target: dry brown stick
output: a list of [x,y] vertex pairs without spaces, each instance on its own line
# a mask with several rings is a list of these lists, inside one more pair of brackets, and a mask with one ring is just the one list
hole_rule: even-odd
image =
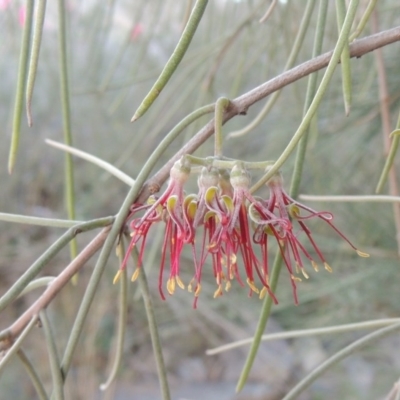
[[[331,51],[313,59],[303,63],[298,66],[287,71],[259,86],[231,101],[230,107],[226,109],[223,118],[223,123],[240,114],[244,115],[249,107],[264,98],[276,91],[310,74],[326,67],[330,60],[333,52]],[[137,200],[140,203],[144,203],[151,193],[149,188],[159,187],[167,180],[171,168],[174,162],[184,154],[191,154],[214,133],[214,122],[212,119],[156,173],[144,186]],[[350,46],[350,57],[354,57],[358,58],[370,52],[395,42],[400,41],[400,26],[354,41]]]
[[109,232],[110,227],[106,227],[99,233],[57,277],[52,282],[38,299],[9,327],[1,332],[0,333],[0,351],[8,348],[19,335],[31,320],[34,315],[38,315],[41,310],[47,307],[54,298],[70,280],[102,246]]

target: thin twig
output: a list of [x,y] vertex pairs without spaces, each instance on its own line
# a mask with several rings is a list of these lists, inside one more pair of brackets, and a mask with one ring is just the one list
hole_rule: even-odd
[[277,3],[277,0],[273,0],[272,2],[263,16],[259,21],[261,23],[263,23],[269,18],[273,11]]
[[85,160],[90,162],[108,172],[123,182],[132,187],[135,181],[135,180],[113,165],[95,156],[83,151],[67,145],[48,139],[44,141],[49,145],[64,151],[72,154]]
[[[262,341],[281,340],[309,336],[331,334],[353,331],[358,330],[375,328],[394,324],[400,322],[400,318],[389,318],[387,319],[374,320],[355,323],[319,328],[308,329],[274,333],[270,334],[266,334],[261,337]],[[238,348],[252,343],[254,339],[253,337],[240,340],[211,349],[205,351],[207,355],[213,355]]]

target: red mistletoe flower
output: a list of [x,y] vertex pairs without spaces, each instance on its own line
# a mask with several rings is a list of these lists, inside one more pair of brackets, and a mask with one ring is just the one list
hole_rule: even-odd
[[[242,258],[246,275],[246,281],[250,289],[250,295],[253,291],[263,297],[267,292],[277,302],[268,284],[268,272],[259,261],[253,251],[249,227],[247,201],[255,201],[249,191],[250,177],[242,165],[239,164],[233,167],[230,177],[230,187],[225,184],[224,189],[225,193],[231,192],[231,196],[224,194],[215,186],[208,188],[205,194],[205,203],[209,211],[204,216],[204,233],[202,245],[201,257],[198,266],[200,272],[208,254],[211,254],[214,275],[218,286],[213,297],[217,297],[223,294],[222,286],[225,282],[225,291],[228,291],[234,278],[243,286],[243,282],[240,276],[238,264],[238,254]],[[262,284],[261,292],[256,286],[254,278],[255,272]]]
[[[310,230],[305,223],[306,219],[318,218],[324,221],[334,230],[356,251],[359,256],[365,257],[369,257],[369,255],[358,250],[336,226],[332,223],[333,215],[328,212],[318,212],[300,203],[289,196],[283,188],[283,180],[279,172],[267,184],[270,190],[270,198],[266,201],[261,201],[250,206],[249,213],[251,218],[257,225],[253,238],[254,242],[261,245],[263,256],[263,261],[266,262],[266,252],[268,236],[274,236],[278,244],[285,264],[290,274],[293,288],[295,303],[298,304],[296,289],[296,281],[302,281],[299,277],[294,275],[294,271],[301,274],[308,280],[308,275],[304,267],[303,258],[308,259],[315,271],[319,271],[317,263],[299,239],[300,233],[304,233],[324,267],[329,272],[333,272],[313,238]],[[293,221],[297,222],[299,229],[298,233],[294,231]]]
[[145,214],[141,217],[133,219],[130,224],[132,230],[131,234],[132,238],[120,268],[115,277],[114,282],[118,280],[122,271],[126,266],[130,255],[133,249],[141,239],[137,269],[135,271],[132,277],[132,281],[137,280],[142,263],[144,251],[149,230],[155,222],[164,221],[166,222],[165,236],[162,251],[159,284],[160,293],[163,299],[165,298],[162,289],[162,277],[164,269],[167,252],[169,250],[170,260],[170,276],[167,282],[167,290],[171,295],[174,291],[177,283],[179,287],[185,288],[179,276],[179,261],[188,227],[182,211],[184,198],[183,186],[189,177],[190,173],[190,168],[185,161],[179,160],[174,165],[170,173],[170,179],[167,187],[164,193],[157,199],[153,199],[146,206],[134,205],[131,209],[131,217],[139,211],[145,209]]
[[[187,245],[191,247],[194,266],[194,275],[188,286],[189,292],[194,292],[194,307],[196,307],[201,288],[202,275],[207,259],[211,259],[212,270],[217,286],[214,297],[218,297],[230,289],[232,280],[238,281],[241,286],[249,285],[250,290],[249,296],[256,292],[262,299],[267,293],[275,303],[278,303],[269,285],[268,256],[268,238],[273,236],[277,242],[284,262],[290,274],[295,302],[297,304],[296,282],[301,280],[299,273],[308,278],[303,261],[308,260],[317,272],[318,266],[311,253],[315,253],[328,272],[332,271],[306,224],[306,219],[317,218],[323,220],[345,240],[360,256],[367,257],[368,255],[359,251],[333,224],[333,215],[328,212],[318,212],[294,200],[285,192],[281,175],[277,173],[267,184],[270,190],[269,200],[260,200],[250,193],[250,177],[242,162],[237,162],[232,168],[230,175],[224,170],[209,166],[203,168],[198,179],[199,194],[184,195],[183,187],[190,175],[190,163],[185,156],[171,168],[169,183],[164,193],[157,199],[152,196],[146,205],[135,204],[131,207],[130,224],[132,238],[120,268],[114,280],[116,282],[124,268],[134,247],[139,245],[137,267],[132,277],[132,281],[137,280],[142,262],[149,232],[154,223],[161,222],[165,224],[164,238],[161,250],[161,261],[159,275],[159,289],[161,297],[165,299],[163,290],[164,274],[170,274],[165,285],[170,296],[175,292],[177,286],[184,290],[185,286],[180,277],[180,261],[183,248]],[[313,250],[309,251],[300,239],[305,235]],[[260,257],[254,252],[253,243],[260,245]],[[255,231],[251,235],[250,221]],[[201,236],[201,240],[196,242],[196,236]],[[135,216],[140,212],[144,214],[140,217]]]

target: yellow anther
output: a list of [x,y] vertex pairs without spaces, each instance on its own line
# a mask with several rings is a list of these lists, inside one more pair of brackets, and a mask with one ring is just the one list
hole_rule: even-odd
[[328,263],[325,262],[324,265],[324,267],[328,272],[332,273],[333,271],[331,267],[330,267]]
[[198,283],[194,294],[196,298],[197,297],[198,297],[201,291],[201,287],[200,283]]
[[311,263],[312,266],[315,271],[318,272],[319,270],[319,268],[316,262],[312,260]]
[[228,292],[230,290],[231,286],[231,282],[229,281],[227,281],[225,285],[225,291]]
[[167,285],[166,283],[167,290],[170,295],[173,295],[175,291],[176,285],[175,277],[174,277],[167,279]]
[[181,289],[185,289],[185,285],[184,284],[178,275],[177,277],[176,275],[176,281],[178,285]]
[[251,281],[248,277],[246,281],[247,283],[251,289],[253,291],[258,294],[259,292],[259,290],[255,285],[253,281]]
[[303,276],[307,279],[309,279],[309,277],[305,270],[303,269],[305,268],[301,268],[301,272]]
[[261,290],[259,294],[259,298],[260,300],[264,298],[266,296],[267,292],[267,288],[264,286]]
[[214,293],[213,298],[216,298],[222,295],[223,293],[222,289],[222,285],[219,284],[217,289]]
[[299,277],[297,277],[293,275],[291,275],[291,278],[293,281],[302,282],[302,279]]
[[119,280],[123,271],[121,269],[119,270],[118,270],[113,280],[113,284],[116,284]]
[[188,292],[192,293],[193,289],[192,282],[193,284],[193,279],[189,282],[188,287]]
[[131,279],[132,282],[136,281],[139,276],[140,270],[138,267],[134,272]]
[[237,258],[236,254],[232,254],[230,257],[230,260],[231,264],[236,264],[237,260]]
[[357,254],[361,257],[367,258],[371,256],[367,253],[365,253],[359,250],[356,250]]

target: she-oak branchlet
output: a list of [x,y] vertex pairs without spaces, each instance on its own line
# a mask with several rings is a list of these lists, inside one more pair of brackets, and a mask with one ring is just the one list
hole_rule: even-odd
[[[133,282],[138,276],[142,263],[149,231],[154,223],[162,223],[166,226],[162,245],[159,278],[159,289],[161,297],[165,300],[164,289],[164,275],[169,275],[165,285],[168,293],[172,296],[177,286],[184,290],[185,285],[180,277],[181,265],[180,261],[182,252],[185,246],[191,248],[194,266],[194,274],[187,286],[189,292],[194,292],[194,307],[196,307],[201,288],[202,274],[208,259],[211,261],[213,273],[217,286],[213,297],[218,297],[230,288],[234,279],[242,286],[248,285],[250,295],[254,292],[261,298],[268,294],[276,304],[277,300],[269,285],[268,254],[268,241],[272,239],[276,241],[290,276],[295,303],[298,304],[296,285],[303,277],[309,279],[303,262],[307,260],[317,272],[318,266],[311,253],[315,253],[317,258],[328,272],[332,271],[306,224],[307,219],[318,218],[325,222],[356,251],[359,256],[368,257],[368,254],[359,251],[332,223],[333,215],[326,211],[318,212],[291,198],[283,189],[283,180],[279,171],[267,183],[270,193],[268,200],[255,197],[250,192],[251,179],[244,163],[239,161],[233,162],[229,175],[226,168],[219,168],[210,163],[203,167],[198,178],[198,194],[185,194],[184,185],[191,175],[191,163],[189,157],[182,157],[171,169],[169,182],[165,192],[157,199],[151,196],[145,205],[133,204],[129,218],[132,238],[119,271],[115,277],[114,282],[118,280],[121,272],[126,266],[132,250],[137,245],[139,255],[136,269],[132,277]],[[135,216],[140,212],[145,212],[140,218]],[[305,238],[309,242],[308,247],[303,242]]]

